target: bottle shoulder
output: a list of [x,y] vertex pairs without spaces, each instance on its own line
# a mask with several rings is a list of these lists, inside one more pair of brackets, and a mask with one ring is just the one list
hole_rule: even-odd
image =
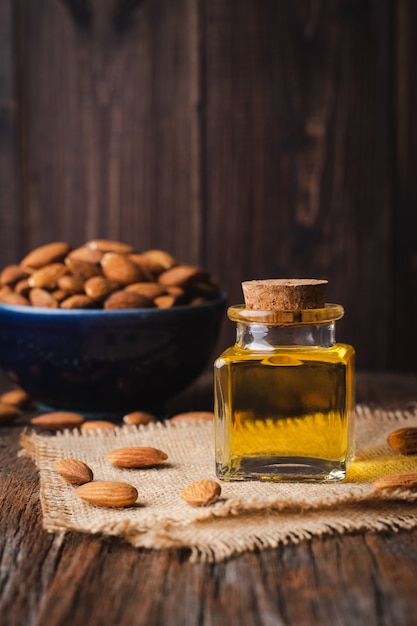
[[302,346],[296,345],[271,347],[271,350],[263,350],[247,348],[242,348],[238,343],[226,349],[219,355],[215,361],[217,366],[229,361],[261,360],[269,357],[276,356],[295,358],[301,360],[318,361],[322,360],[347,363],[354,359],[355,353],[353,346],[343,343],[336,343],[329,347],[321,346]]

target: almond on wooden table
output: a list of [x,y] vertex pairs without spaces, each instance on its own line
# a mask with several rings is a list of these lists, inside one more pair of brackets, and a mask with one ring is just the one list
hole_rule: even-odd
[[21,408],[31,405],[31,398],[27,392],[22,389],[17,388],[7,391],[0,395],[0,403],[1,403]]
[[12,423],[16,419],[22,415],[22,412],[15,406],[2,402],[0,404],[0,425],[4,425]]
[[396,430],[390,433],[387,438],[387,441],[391,448],[405,455],[417,454],[417,427],[404,427]]
[[158,449],[151,447],[124,447],[110,451],[107,455],[108,460],[117,467],[124,468],[146,468],[159,465],[169,458],[166,453]]
[[207,479],[196,481],[187,485],[181,493],[181,497],[190,505],[201,507],[210,505],[217,501],[221,494],[221,487],[216,481]]
[[94,481],[83,484],[75,489],[77,495],[86,501],[97,506],[112,507],[122,508],[133,505],[136,501],[138,496],[138,492],[136,488],[128,483],[117,481]]
[[30,420],[31,424],[46,430],[58,430],[68,428],[78,428],[84,421],[83,415],[73,412],[58,411],[42,414],[35,417]]
[[79,460],[73,459],[63,459],[58,461],[54,462],[53,466],[54,470],[64,478],[68,483],[75,485],[81,485],[93,480],[93,472],[87,464]]

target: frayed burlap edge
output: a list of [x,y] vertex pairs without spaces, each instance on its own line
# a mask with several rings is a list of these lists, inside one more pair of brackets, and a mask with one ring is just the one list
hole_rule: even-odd
[[[32,458],[40,470],[40,493],[44,528],[50,532],[74,531],[123,537],[135,547],[152,549],[189,548],[192,561],[220,561],[249,550],[261,550],[283,544],[336,533],[409,529],[417,527],[417,515],[412,504],[417,496],[411,492],[377,492],[370,483],[312,485],[306,484],[225,483],[222,487],[223,498],[213,506],[203,509],[195,509],[182,502],[179,496],[181,484],[200,477],[214,478],[212,425],[205,422],[194,424],[160,424],[143,427],[123,427],[110,432],[63,432],[51,437],[30,432],[23,433],[21,454]],[[163,449],[164,443],[171,441],[171,448],[180,455],[174,459],[171,475],[165,473],[170,490],[175,484],[177,491],[165,505],[139,509],[107,512],[78,500],[73,491],[51,468],[52,460],[69,456],[74,458],[74,450],[79,442],[96,451],[102,445],[107,448],[133,440],[137,446],[153,443]],[[383,451],[387,431],[404,425],[417,423],[416,411],[391,411],[360,405],[356,409],[359,441],[366,439],[374,451],[378,437]],[[207,449],[207,460],[201,468],[193,465],[192,451],[188,449],[187,439],[192,444],[203,441]],[[402,457],[403,471],[417,471],[417,459]],[[150,478],[165,485],[164,474],[159,471]],[[363,446],[358,449],[366,460],[367,452]],[[377,438],[368,436],[370,429]],[[75,510],[70,507],[75,499]],[[111,479],[115,476],[98,476]],[[177,480],[180,473],[183,480]]]

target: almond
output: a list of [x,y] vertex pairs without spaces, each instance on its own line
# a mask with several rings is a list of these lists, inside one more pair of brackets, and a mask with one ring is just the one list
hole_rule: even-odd
[[217,501],[221,493],[221,487],[216,481],[204,479],[199,481],[193,482],[187,485],[180,495],[188,504],[200,507],[209,505]]
[[214,419],[214,413],[206,411],[197,411],[193,412],[186,412],[177,414],[170,418],[169,423],[185,422],[186,421],[191,422],[201,420],[205,420],[210,421]]
[[96,305],[96,301],[86,295],[80,294],[75,294],[65,299],[60,303],[60,307],[64,309],[85,309],[92,308]]
[[22,389],[14,389],[3,393],[0,396],[0,403],[10,405],[16,407],[25,407],[31,405],[31,399],[28,393]]
[[91,469],[88,465],[81,461],[73,459],[62,459],[64,460],[57,461],[53,464],[54,470],[64,478],[68,482],[74,485],[81,485],[89,482],[93,480],[93,473]]
[[157,420],[156,416],[150,413],[141,411],[135,411],[127,414],[123,417],[123,423],[131,425],[146,425],[152,422],[156,422]]
[[156,249],[152,249],[144,252],[139,255],[138,254],[134,255],[134,261],[153,275],[157,276],[166,270],[177,265],[176,259],[170,254],[162,250]]
[[406,427],[394,431],[389,434],[387,438],[387,441],[391,448],[405,455],[411,455],[417,453],[417,427]]
[[58,288],[70,295],[79,294],[84,294],[84,280],[80,276],[68,275],[69,274],[61,276],[58,280],[57,283]]
[[33,288],[29,293],[29,297],[30,303],[34,306],[40,307],[57,308],[58,306],[58,302],[52,294],[48,291],[44,289],[40,288]]
[[156,466],[164,462],[168,457],[166,453],[160,450],[150,447],[125,447],[112,450],[107,455],[107,457],[112,464],[118,467],[125,468],[144,468]]
[[143,273],[138,265],[131,260],[125,255],[112,252],[107,252],[103,257],[101,261],[101,265],[104,275],[110,280],[115,281],[121,285],[126,285],[130,283],[140,282],[143,278]]
[[26,296],[28,295],[31,288],[31,287],[27,278],[25,278],[17,282],[14,288],[15,292],[21,295]]
[[127,286],[125,288],[126,291],[131,291],[147,297],[151,299],[160,296],[165,293],[165,288],[161,285],[155,282],[137,282],[139,283],[134,283]]
[[18,265],[10,265],[5,267],[2,271],[0,275],[0,283],[3,285],[7,285],[11,286],[16,284],[20,280],[27,278],[28,274],[23,268]]
[[3,290],[0,294],[0,302],[7,304],[18,305],[30,306],[30,303],[28,299],[22,295],[18,293],[12,292],[3,292]]
[[136,502],[138,495],[136,488],[129,484],[124,482],[114,481],[92,481],[76,488],[76,493],[84,500],[90,503],[98,506],[113,507],[125,507],[133,505]]
[[71,259],[77,259],[98,265],[99,264],[104,253],[99,250],[94,250],[85,245],[75,249],[71,251],[67,256]]
[[81,430],[113,430],[117,427],[115,424],[109,421],[103,420],[93,420],[84,422],[81,426]]
[[45,266],[33,272],[28,279],[28,284],[32,287],[52,289],[56,287],[58,279],[69,271],[64,263],[54,263]]
[[120,290],[113,293],[104,301],[104,309],[126,309],[145,308],[152,307],[153,305],[152,301],[145,296],[133,292],[129,292],[124,290]]
[[0,425],[8,424],[14,421],[14,420],[22,415],[22,412],[16,407],[6,403],[0,402]]
[[47,430],[58,430],[66,428],[73,428],[78,427],[83,423],[84,419],[81,414],[70,412],[59,411],[43,414],[35,417],[30,420],[31,424]]
[[88,241],[85,245],[93,250],[98,250],[105,253],[108,252],[114,252],[120,254],[129,254],[135,252],[135,248],[131,245],[126,243],[113,240],[105,239],[95,239]]
[[57,262],[62,261],[69,251],[71,246],[64,242],[54,242],[38,247],[25,256],[20,265],[24,267],[26,266],[32,268],[40,268],[46,265]]
[[168,295],[163,295],[159,296],[154,299],[154,303],[158,309],[167,309],[172,307],[176,304],[177,300],[175,296],[167,294]]
[[93,276],[96,276],[101,274],[100,268],[96,264],[77,258],[72,258],[68,256],[65,259],[65,263],[68,268],[73,275],[85,281]]
[[102,276],[96,276],[87,280],[84,285],[84,289],[86,294],[90,297],[96,300],[101,300],[105,298],[118,289],[119,289],[118,283],[110,280]]
[[417,472],[411,472],[413,473],[395,474],[387,475],[379,478],[373,483],[374,487],[379,490],[393,490],[400,489],[413,490],[417,490]]
[[158,276],[158,280],[162,285],[167,286],[175,285],[184,286],[189,284],[194,281],[205,279],[209,276],[207,272],[201,268],[188,265],[178,265],[165,271]]

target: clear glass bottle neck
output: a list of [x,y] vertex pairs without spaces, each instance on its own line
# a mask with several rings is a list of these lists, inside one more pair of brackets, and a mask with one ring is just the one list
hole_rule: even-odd
[[335,321],[318,324],[314,324],[282,326],[268,325],[252,322],[248,323],[240,322],[237,323],[237,335],[236,344],[242,349],[258,351],[271,351],[279,347],[285,346],[330,347],[335,344]]

